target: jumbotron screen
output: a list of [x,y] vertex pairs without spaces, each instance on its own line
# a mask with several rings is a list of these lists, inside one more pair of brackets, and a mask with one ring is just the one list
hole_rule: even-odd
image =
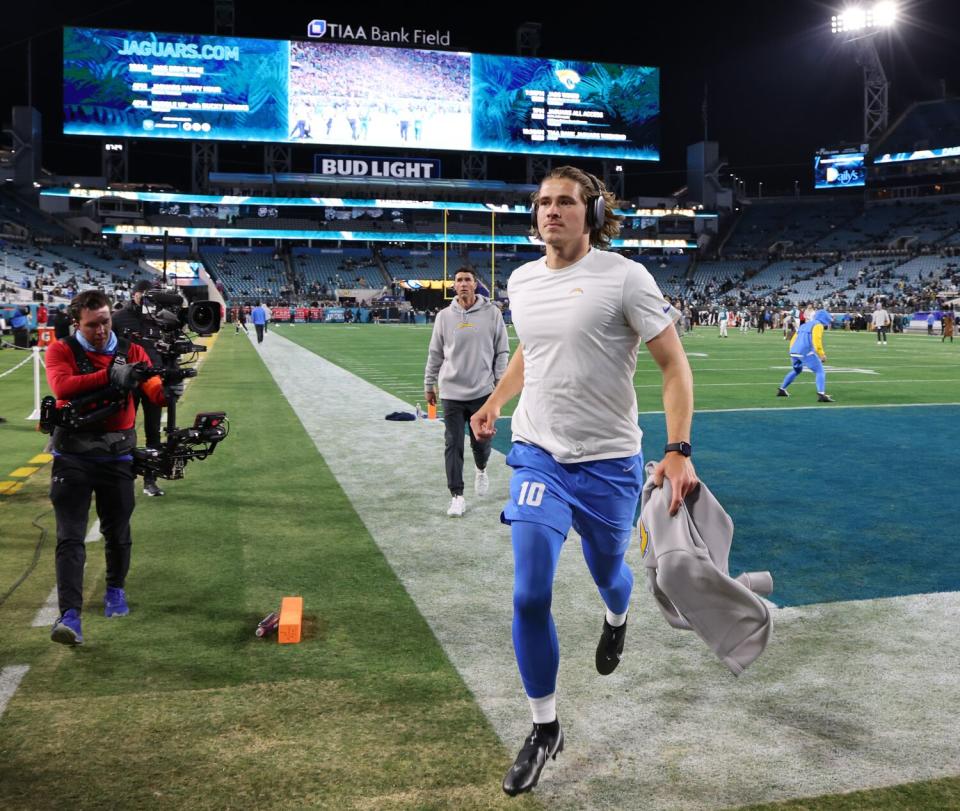
[[815,155],[814,160],[814,189],[829,189],[859,187],[865,186],[866,177],[865,164],[865,152],[822,152]]
[[64,29],[64,134],[78,135],[332,144],[409,149],[443,149],[573,156],[627,160],[659,160],[659,68],[574,61],[328,43],[136,32],[70,27]]
[[941,158],[953,158],[960,157],[960,146],[948,147],[918,150],[910,152],[884,153],[874,158],[872,163],[879,164],[912,161],[918,161],[931,160]]

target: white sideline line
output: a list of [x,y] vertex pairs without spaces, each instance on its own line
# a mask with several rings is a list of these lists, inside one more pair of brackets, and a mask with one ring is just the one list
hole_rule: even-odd
[[0,669],[0,716],[2,716],[8,703],[14,694],[22,679],[29,669],[29,665],[12,665]]
[[37,612],[31,624],[31,627],[47,627],[52,626],[59,616],[58,597],[58,591],[56,586],[54,586],[44,604]]
[[[827,407],[822,405],[818,406],[799,406],[759,407],[720,409],[695,409],[695,415],[710,413],[768,412],[788,412],[800,410],[828,411],[858,409],[918,408],[945,406],[960,406],[960,402],[946,402],[942,403],[913,403],[891,404],[868,404],[846,405],[834,403]],[[649,415],[663,415],[664,410],[639,412],[638,416]],[[512,415],[498,417],[498,421],[503,420],[512,420]]]
[[[832,411],[840,409],[848,410],[853,409],[879,409],[902,408],[922,408],[942,406],[960,406],[960,402],[943,402],[941,403],[912,403],[890,404],[867,404],[845,405],[837,403],[833,403],[828,406],[798,406],[760,407],[721,409],[696,409],[694,414],[719,413],[755,412],[778,411],[787,412],[799,410],[809,410]],[[639,412],[640,414],[659,415],[665,413],[661,411],[653,411]],[[510,419],[502,417],[499,419]]]
[[[830,381],[830,385],[888,385],[904,383],[919,384],[938,383],[957,383],[956,378],[940,379],[899,379],[890,378],[881,380],[852,380]],[[695,388],[734,387],[740,388],[751,387],[770,387],[771,381],[763,381],[761,382],[700,383],[695,383]],[[639,384],[634,386],[635,389],[662,388],[661,382],[654,384]],[[772,384],[776,386],[776,380]]]
[[[59,615],[59,608],[57,587],[54,586],[43,605],[37,612],[31,624],[31,627],[44,627],[51,626]],[[85,538],[85,543],[91,543],[101,541],[100,524],[99,519],[94,519]]]

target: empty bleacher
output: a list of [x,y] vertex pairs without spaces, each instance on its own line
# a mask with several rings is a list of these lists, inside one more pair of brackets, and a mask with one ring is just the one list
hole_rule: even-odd
[[702,261],[697,264],[692,275],[692,290],[701,293],[712,283],[720,285],[727,281],[741,281],[745,275],[756,273],[765,263],[761,260],[716,260],[714,261]]
[[311,289],[315,284],[321,289],[381,288],[391,281],[385,277],[376,258],[369,249],[346,248],[342,249],[295,247],[291,253],[291,263],[295,275],[302,289]]
[[27,229],[31,235],[50,240],[65,241],[73,237],[50,217],[19,198],[4,190],[0,194],[0,222],[7,221]]
[[285,262],[280,258],[274,258],[275,252],[273,248],[255,248],[231,249],[218,246],[208,246],[200,249],[201,260],[212,277],[222,283],[226,296],[231,299],[258,298],[278,299],[288,283]]
[[[407,250],[390,249],[382,251],[382,259],[388,275],[392,278],[409,279],[440,280],[444,278],[444,250],[411,249]],[[447,276],[452,276],[457,268],[464,264],[464,259],[458,251],[448,251],[446,258]]]

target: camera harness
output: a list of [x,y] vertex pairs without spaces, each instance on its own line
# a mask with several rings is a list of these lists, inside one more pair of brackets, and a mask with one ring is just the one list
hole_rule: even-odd
[[[74,355],[77,365],[79,374],[87,374],[94,373],[96,370],[76,336],[74,333],[64,340],[71,349]],[[124,337],[117,336],[118,341],[116,351],[110,365],[125,365],[127,362],[127,356],[130,346],[130,340]]]
[[[73,399],[61,409],[56,409],[56,397],[46,396],[41,403],[40,428],[44,433],[52,433],[54,428],[60,427],[66,430],[76,430],[83,429],[95,431],[103,430],[103,426],[96,424],[120,410],[126,401],[127,394],[109,385]],[[97,371],[76,336],[74,333],[64,340],[73,353],[79,374],[90,374]],[[126,338],[117,336],[117,347],[108,369],[114,365],[126,365],[131,342]],[[78,410],[93,405],[89,410]]]

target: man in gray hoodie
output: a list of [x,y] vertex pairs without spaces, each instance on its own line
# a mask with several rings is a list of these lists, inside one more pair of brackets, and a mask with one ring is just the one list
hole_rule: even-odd
[[[447,481],[452,500],[446,514],[452,516],[462,516],[466,508],[463,492],[464,430],[470,419],[482,406],[504,373],[509,359],[509,349],[507,331],[499,308],[486,298],[476,294],[477,280],[475,272],[469,268],[460,268],[454,276],[455,299],[437,315],[429,348],[424,381],[425,397],[428,404],[436,404],[438,380],[444,413],[445,433],[445,461]],[[485,469],[491,452],[490,440],[479,441],[470,429],[470,441],[476,467],[475,492],[482,497],[490,485]]]

